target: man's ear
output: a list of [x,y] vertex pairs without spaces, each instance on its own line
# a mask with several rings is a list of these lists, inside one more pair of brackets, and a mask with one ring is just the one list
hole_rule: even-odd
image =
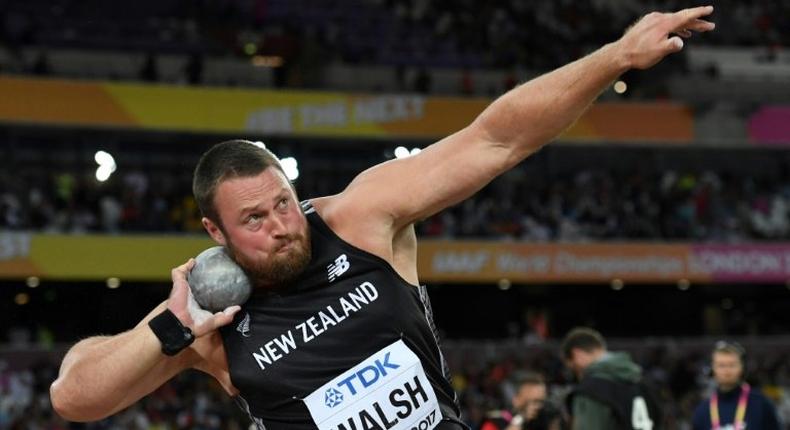
[[222,231],[219,226],[207,217],[203,217],[201,221],[203,226],[214,241],[218,244],[224,246],[226,245],[226,239]]

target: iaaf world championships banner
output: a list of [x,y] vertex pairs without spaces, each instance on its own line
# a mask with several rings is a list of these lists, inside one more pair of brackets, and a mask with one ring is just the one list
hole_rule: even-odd
[[437,282],[496,282],[504,278],[514,282],[608,282],[614,279],[633,282],[656,283],[673,283],[683,279],[694,282],[785,282],[790,279],[790,244],[768,245],[716,245],[623,243],[613,244],[543,244],[476,242],[444,242],[422,241],[419,252],[419,273],[423,280]]
[[[495,283],[505,278],[514,283],[560,283],[571,282],[588,283],[609,282],[616,278],[626,282],[659,283],[674,283],[683,279],[697,283],[738,282],[786,283],[790,278],[790,244],[709,245],[640,243],[543,244],[485,241],[438,241],[426,240],[421,242],[418,254],[418,268],[421,282]],[[203,236],[151,236],[55,235],[7,232],[0,232],[0,279],[24,279],[31,276],[57,280],[103,280],[113,277],[129,281],[168,281],[171,269],[214,244]]]

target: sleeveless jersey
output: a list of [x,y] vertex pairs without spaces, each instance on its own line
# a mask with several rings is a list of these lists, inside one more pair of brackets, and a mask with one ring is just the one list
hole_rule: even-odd
[[249,414],[258,429],[308,429],[359,430],[367,429],[414,430],[466,428],[460,421],[456,395],[449,382],[449,372],[441,352],[425,287],[416,287],[403,280],[386,261],[347,243],[334,234],[307,201],[301,205],[310,227],[312,256],[309,264],[292,284],[275,290],[255,290],[230,324],[220,329],[227,356],[231,380],[240,393],[235,400]]

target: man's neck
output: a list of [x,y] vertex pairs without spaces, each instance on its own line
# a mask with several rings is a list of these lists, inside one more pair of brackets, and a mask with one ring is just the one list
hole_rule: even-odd
[[738,383],[734,384],[720,384],[718,390],[722,393],[729,393],[735,390],[740,387],[741,383]]

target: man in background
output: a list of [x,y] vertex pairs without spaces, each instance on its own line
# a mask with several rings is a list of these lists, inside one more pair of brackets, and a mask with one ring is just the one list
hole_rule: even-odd
[[604,339],[600,333],[590,328],[576,328],[567,334],[562,344],[561,351],[567,366],[580,382],[568,398],[568,404],[571,416],[573,430],[661,430],[662,415],[655,401],[643,381],[641,368],[631,360],[627,353],[609,352]]
[[715,344],[711,357],[712,361],[711,367],[716,388],[710,397],[699,404],[695,412],[693,420],[693,430],[778,430],[782,428],[774,405],[761,393],[753,388],[745,381],[746,351],[741,345],[735,342],[720,341]]
[[560,410],[547,399],[547,388],[543,375],[533,372],[525,372],[515,378],[516,386],[516,393],[511,397],[512,412],[506,410],[489,412],[481,426],[481,430],[564,430],[564,422]]

